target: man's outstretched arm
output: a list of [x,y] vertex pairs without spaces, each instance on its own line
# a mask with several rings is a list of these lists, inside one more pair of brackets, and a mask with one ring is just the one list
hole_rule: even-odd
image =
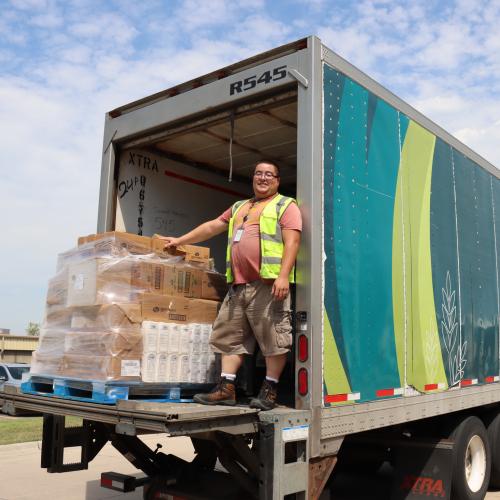
[[206,222],[198,226],[189,232],[179,237],[161,236],[159,238],[165,241],[165,248],[175,247],[179,245],[199,243],[207,240],[227,230],[228,224],[218,218]]

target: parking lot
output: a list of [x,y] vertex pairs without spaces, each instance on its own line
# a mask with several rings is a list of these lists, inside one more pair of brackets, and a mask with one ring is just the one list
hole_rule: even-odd
[[[0,500],[38,500],[42,498],[50,498],[54,500],[102,500],[116,498],[132,499],[137,500],[142,499],[142,488],[130,493],[125,494],[100,487],[100,476],[101,472],[111,471],[140,476],[142,474],[135,468],[108,443],[93,461],[89,465],[88,470],[59,474],[49,474],[40,467],[41,442],[32,442],[0,446]],[[173,453],[187,460],[191,460],[193,456],[193,451],[190,440],[186,438],[168,438],[164,435],[148,435],[142,437],[143,441],[154,449],[157,443],[162,444],[164,453]],[[79,461],[76,449],[66,454],[65,462]],[[1,416],[0,418],[16,418]]]

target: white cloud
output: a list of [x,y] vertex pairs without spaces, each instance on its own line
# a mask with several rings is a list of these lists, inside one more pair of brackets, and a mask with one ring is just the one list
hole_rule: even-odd
[[262,9],[264,8],[266,4],[266,0],[237,0],[236,2],[232,2],[236,4],[238,9],[242,9],[246,10],[251,11]]
[[240,42],[240,45],[245,47],[245,49],[254,53],[261,51],[268,50],[287,41],[287,37],[290,33],[290,28],[285,24],[278,20],[272,19],[267,16],[261,15],[251,15],[246,18],[238,25],[238,29],[230,36],[236,42],[244,40],[244,44]]
[[497,144],[500,143],[500,122],[496,121],[489,126],[482,128],[465,127],[454,131],[454,135],[460,140],[498,167],[500,159]]
[[0,40],[4,40],[4,43],[9,43],[17,45],[22,45],[26,42],[27,38],[26,33],[17,29],[16,28],[16,24],[22,20],[21,16],[18,12],[6,9],[6,10],[0,12]]
[[178,9],[174,14],[177,22],[182,23],[183,28],[190,32],[198,29],[216,25],[224,25],[233,20],[236,12],[235,8],[236,6],[229,1],[225,0],[213,0],[209,2],[202,0],[188,0],[182,2]]
[[90,48],[82,44],[75,44],[71,46],[66,48],[62,48],[59,52],[59,58],[65,61],[80,65],[88,64],[91,61],[92,51]]
[[49,2],[46,0],[10,0],[11,5],[16,8],[22,10],[28,10],[39,9],[37,10],[45,9],[48,5]]
[[320,28],[318,31],[318,35],[327,46],[344,58],[361,69],[366,69],[370,68],[376,59],[370,51],[371,37],[355,26],[353,27],[349,26],[344,29]]
[[63,18],[59,15],[55,13],[46,13],[41,15],[33,16],[29,21],[29,23],[34,26],[41,28],[55,28],[59,27],[63,25]]
[[[83,22],[77,22],[69,26],[68,32],[79,38],[98,40],[102,43],[111,43],[124,46],[128,44],[137,36],[138,32],[137,28],[131,23],[119,16],[114,14],[100,14],[95,16],[90,20]],[[117,47],[114,45],[111,50],[115,51]]]

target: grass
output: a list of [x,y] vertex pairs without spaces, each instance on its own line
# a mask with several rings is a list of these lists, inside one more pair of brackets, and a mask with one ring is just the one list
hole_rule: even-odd
[[[2,445],[42,440],[42,435],[43,417],[17,417],[19,418],[5,419],[0,419],[0,445]],[[66,426],[80,426],[82,423],[82,419],[78,417],[66,417]]]

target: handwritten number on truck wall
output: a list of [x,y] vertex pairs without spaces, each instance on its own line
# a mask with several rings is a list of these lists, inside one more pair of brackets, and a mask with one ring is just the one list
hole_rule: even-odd
[[138,185],[139,181],[139,177],[136,177],[138,176],[122,181],[118,184],[119,197],[120,199],[124,197],[128,192],[134,190],[134,187]]
[[140,182],[141,188],[139,192],[138,217],[138,235],[143,235],[143,226],[144,224],[142,215],[144,208],[145,191],[146,183],[146,178],[143,174],[140,177]]
[[232,95],[250,90],[261,84],[268,84],[277,81],[286,77],[287,73],[286,68],[288,67],[285,65],[273,69],[272,72],[270,70],[266,71],[260,75],[254,75],[249,77],[242,80],[237,81],[230,84],[230,95]]

